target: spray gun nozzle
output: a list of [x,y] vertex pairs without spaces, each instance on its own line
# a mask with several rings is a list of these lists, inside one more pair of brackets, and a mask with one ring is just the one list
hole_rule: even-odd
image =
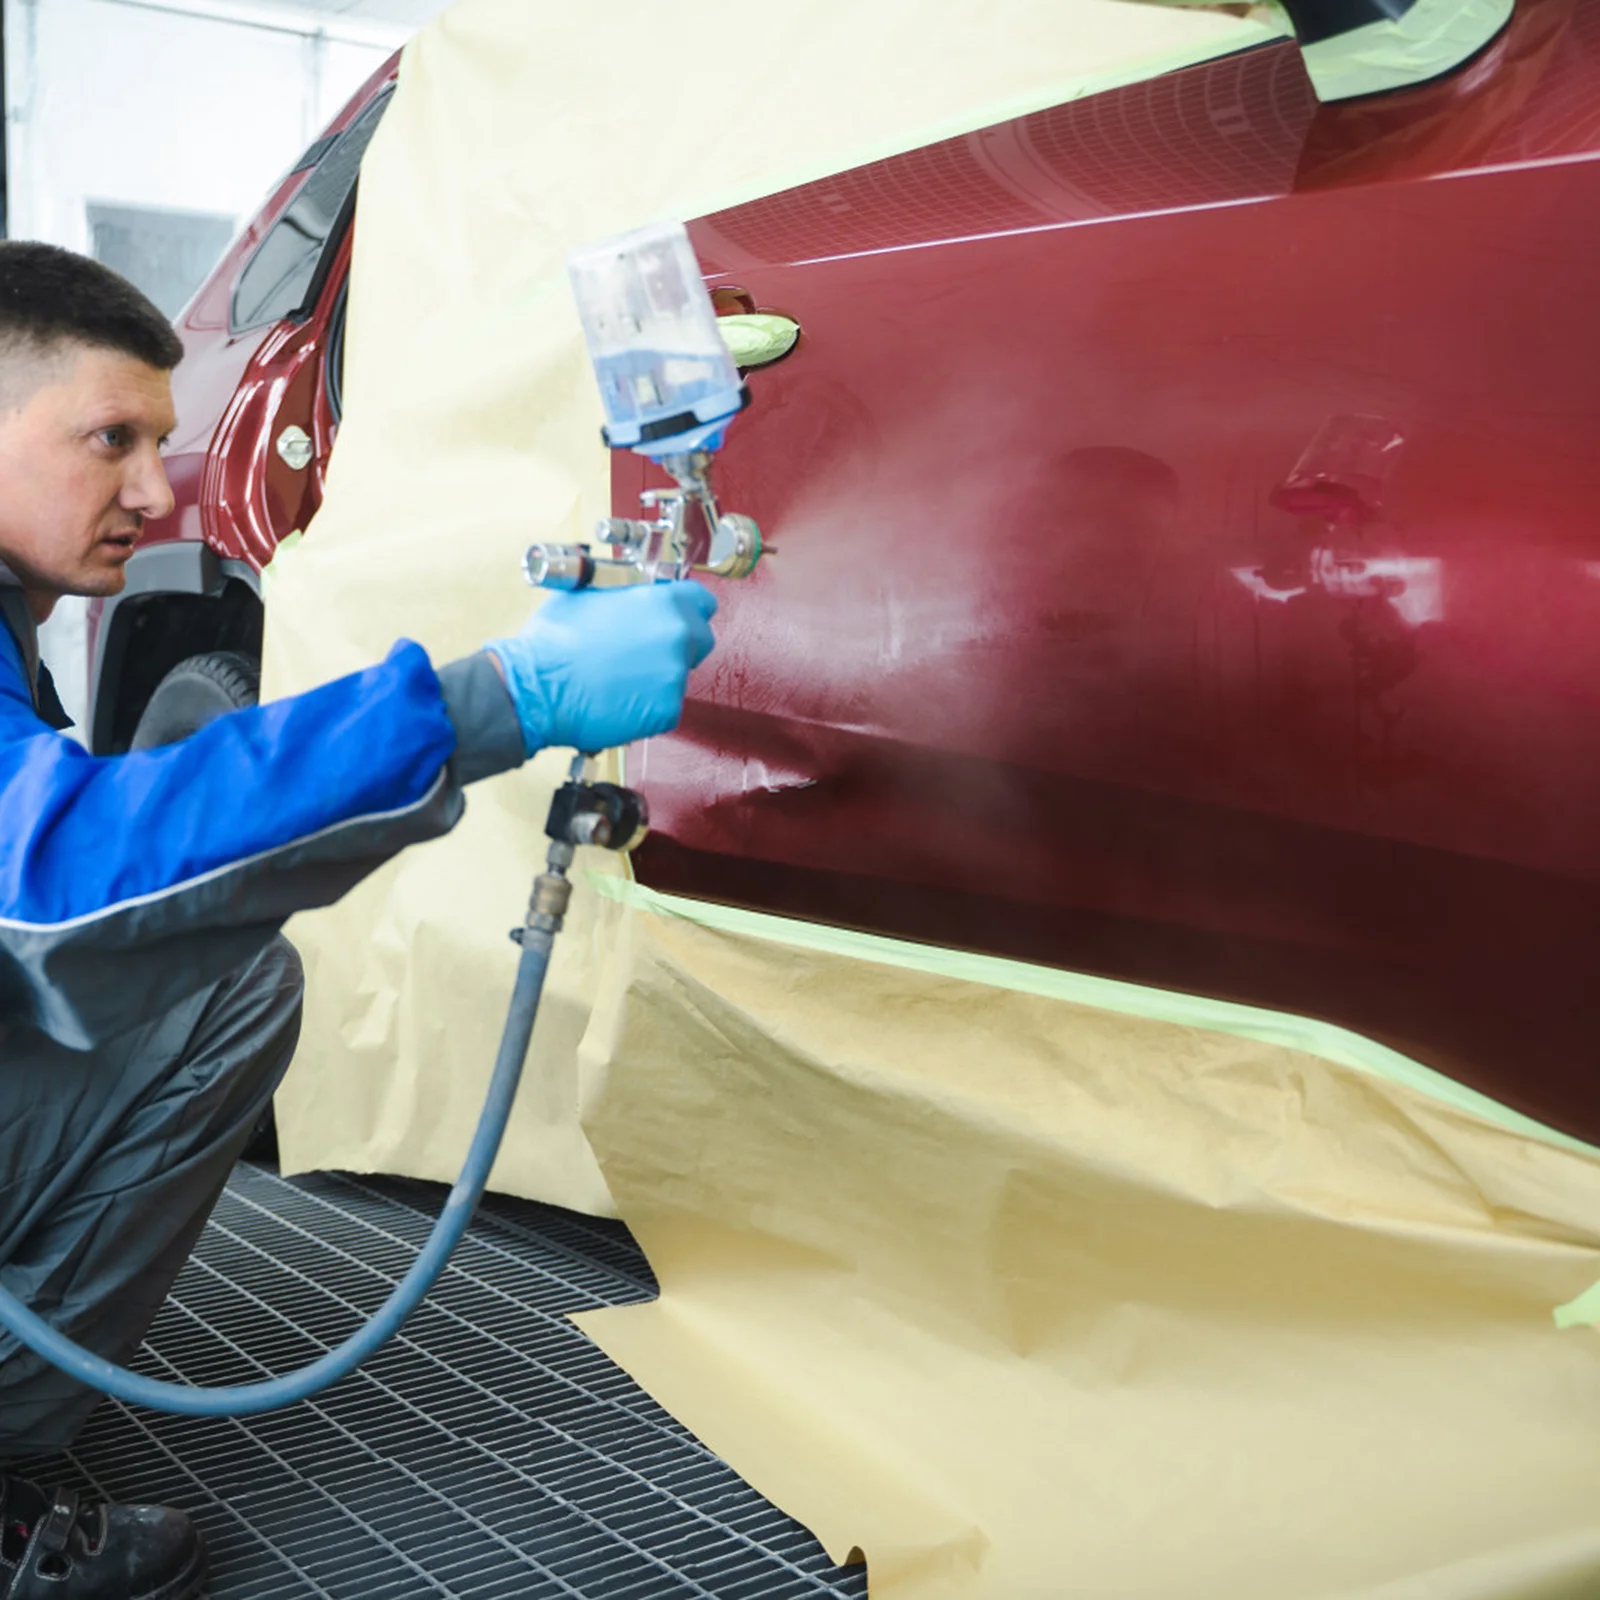
[[705,565],[707,570],[720,577],[741,578],[750,576],[766,552],[759,528],[753,519],[733,512],[718,518]]

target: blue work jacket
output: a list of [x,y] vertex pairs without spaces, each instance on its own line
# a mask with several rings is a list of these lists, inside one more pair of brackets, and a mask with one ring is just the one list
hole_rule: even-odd
[[223,716],[176,745],[96,758],[53,726],[54,696],[40,681],[34,625],[22,594],[6,572],[0,579],[0,973],[0,1023],[27,1022],[72,1048],[86,1048],[156,1013],[250,959],[296,911],[331,903],[404,846],[447,832],[463,812],[462,784],[521,763],[524,746],[513,705],[487,656],[474,656],[435,671],[422,647],[402,640],[382,664],[294,697]]

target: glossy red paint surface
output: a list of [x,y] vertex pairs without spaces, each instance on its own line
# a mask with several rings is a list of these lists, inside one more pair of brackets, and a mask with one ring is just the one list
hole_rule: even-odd
[[[1321,1015],[1375,1035],[1561,1125],[1600,1138],[1600,984],[1600,161],[1600,5],[1542,3],[1453,84],[1361,108],[1317,109],[1291,47],[1262,50],[949,142],[702,221],[694,232],[708,270],[805,329],[794,355],[751,378],[757,401],[718,460],[724,502],[760,520],[780,552],[746,585],[724,585],[718,656],[698,677],[682,731],[634,754],[657,826],[639,861],[643,880],[669,890]],[[618,462],[617,509],[632,508],[641,473]]]

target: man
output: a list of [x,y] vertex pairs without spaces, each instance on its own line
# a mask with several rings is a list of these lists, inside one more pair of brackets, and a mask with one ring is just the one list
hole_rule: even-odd
[[[679,717],[688,673],[711,649],[712,596],[692,582],[551,598],[518,635],[435,670],[421,647],[402,640],[382,664],[293,699],[234,713],[167,748],[97,759],[60,733],[60,707],[38,658],[35,630],[63,595],[115,595],[144,523],[173,508],[159,449],[174,424],[169,375],[183,351],[169,323],[135,288],[98,264],[42,244],[0,243],[0,868],[0,1283],[67,1335],[119,1363],[132,1355],[193,1245],[235,1159],[292,1057],[303,981],[296,955],[277,930],[292,912],[331,902],[402,847],[444,834],[463,814],[462,786],[515,766],[543,746],[603,749],[667,730]],[[4,1472],[4,1464],[66,1447],[97,1398],[0,1336],[0,1600],[181,1600],[201,1591],[204,1557],[197,1533],[182,1514],[158,1508],[90,1505]]]

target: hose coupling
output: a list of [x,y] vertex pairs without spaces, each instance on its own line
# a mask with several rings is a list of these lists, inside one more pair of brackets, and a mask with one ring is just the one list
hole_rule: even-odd
[[566,914],[569,907],[572,893],[572,885],[566,877],[546,872],[535,879],[530,905],[530,919],[539,916],[549,917],[559,922]]

